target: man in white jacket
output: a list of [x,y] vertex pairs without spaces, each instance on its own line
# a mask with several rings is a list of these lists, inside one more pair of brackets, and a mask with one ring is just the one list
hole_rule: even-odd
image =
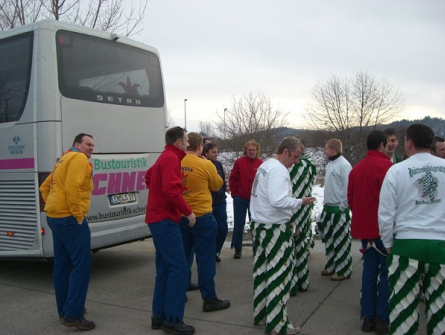
[[388,252],[389,280],[391,292],[389,308],[390,334],[416,334],[418,330],[418,317],[419,293],[423,293],[426,301],[426,309],[428,334],[445,334],[445,271],[445,161],[430,154],[434,133],[428,126],[421,124],[414,124],[407,128],[405,139],[405,149],[408,159],[391,167],[386,175],[381,189],[378,214],[381,239]]
[[350,234],[350,212],[347,199],[348,180],[349,174],[352,168],[350,163],[342,156],[342,142],[334,138],[326,142],[324,153],[329,160],[326,170],[324,192],[324,203],[323,210],[317,222],[317,229],[325,245],[327,260],[325,267],[320,273],[324,276],[330,276],[332,281],[340,281],[349,278],[352,272],[351,235]]
[[276,156],[261,164],[256,173],[251,193],[250,206],[252,221],[255,256],[253,273],[254,281],[254,324],[259,325],[265,324],[267,334],[298,334],[300,327],[291,325],[287,313],[287,302],[289,298],[295,261],[294,254],[294,241],[292,237],[292,229],[289,221],[292,214],[292,210],[302,205],[309,205],[315,201],[315,197],[305,197],[298,199],[292,197],[292,186],[288,169],[298,161],[304,149],[302,142],[294,136],[284,137],[278,148]]

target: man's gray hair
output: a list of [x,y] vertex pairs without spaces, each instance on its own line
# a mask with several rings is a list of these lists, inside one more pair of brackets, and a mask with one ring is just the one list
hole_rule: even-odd
[[304,153],[305,149],[304,145],[301,140],[294,136],[288,136],[283,138],[279,145],[277,150],[277,154],[282,154],[284,150],[284,149],[288,149],[289,153],[290,153],[294,152],[297,148],[301,148]]

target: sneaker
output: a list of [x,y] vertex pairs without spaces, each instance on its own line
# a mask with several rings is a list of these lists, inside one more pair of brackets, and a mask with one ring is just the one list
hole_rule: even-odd
[[161,328],[164,332],[170,334],[187,335],[191,335],[195,333],[195,328],[182,322],[172,323],[163,322]]
[[389,334],[389,324],[382,324],[381,320],[378,316],[375,323],[375,334],[380,335],[384,335]]
[[321,275],[324,276],[330,276],[334,274],[334,272],[329,272],[328,270],[324,269],[321,271]]
[[240,250],[235,250],[234,259],[240,259],[242,254],[242,251]]
[[375,320],[373,315],[372,314],[368,320],[365,316],[363,319],[363,323],[361,329],[362,331],[367,333],[372,332],[375,330]]
[[86,330],[90,330],[95,328],[95,323],[92,321],[86,320],[83,316],[82,321],[79,321],[79,319],[73,320],[72,316],[70,316],[66,319],[62,317],[60,320],[60,324],[67,327],[76,327],[77,329]]
[[219,255],[216,255],[216,263],[220,263],[221,261],[221,257],[220,259]]
[[207,296],[204,300],[203,305],[203,311],[205,312],[209,312],[226,309],[230,307],[231,305],[229,300],[219,300],[216,295],[213,301]]
[[[300,332],[300,328],[299,326],[293,327],[292,325],[288,325],[287,332],[286,330],[286,335],[291,335],[298,334]],[[275,331],[273,331],[269,334],[274,335],[278,335],[280,334]]]
[[331,280],[336,281],[341,281],[346,279],[346,277],[342,275],[339,275],[334,273],[334,274],[331,275]]
[[151,329],[155,330],[160,329],[161,329],[163,322],[160,316],[159,316],[155,318],[152,315],[151,322]]

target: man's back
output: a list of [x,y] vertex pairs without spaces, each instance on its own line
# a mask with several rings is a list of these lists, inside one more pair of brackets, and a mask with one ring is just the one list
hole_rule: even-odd
[[[445,239],[445,208],[444,204],[445,198],[445,161],[428,153],[418,153],[408,159],[393,166],[388,171],[380,195],[379,220],[383,222],[390,221],[394,217],[395,224],[394,229],[398,239]],[[382,233],[382,240],[392,240],[392,230],[386,234]]]
[[222,187],[223,183],[222,179],[217,173],[215,165],[211,162],[192,154],[188,154],[181,160],[181,165],[183,184],[183,195],[185,199],[197,216],[210,213],[212,212],[212,199],[210,191],[217,191]]
[[149,189],[149,193],[146,214],[146,223],[152,223],[168,219],[179,223],[181,217],[181,213],[190,213],[191,211],[182,196],[182,184],[180,172],[180,160],[186,153],[171,145],[166,145],[165,149],[161,154],[156,162],[147,172],[145,177],[147,186]]
[[349,175],[348,192],[348,202],[353,214],[352,218],[351,231],[352,237],[360,239],[372,239],[379,238],[378,219],[378,210],[380,189],[387,171],[393,165],[387,155],[376,150],[369,150],[365,158],[358,163],[351,171]]

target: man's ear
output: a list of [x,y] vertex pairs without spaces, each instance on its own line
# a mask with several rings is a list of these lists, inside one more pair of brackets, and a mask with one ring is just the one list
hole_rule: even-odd
[[384,143],[385,142],[381,142],[378,148],[378,151],[383,152],[386,146]]

